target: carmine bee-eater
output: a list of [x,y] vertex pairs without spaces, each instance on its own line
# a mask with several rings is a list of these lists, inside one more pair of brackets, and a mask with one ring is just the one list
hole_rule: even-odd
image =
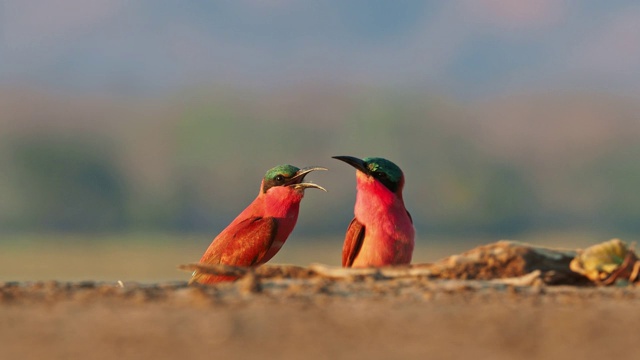
[[[199,263],[210,264],[222,264],[234,266],[258,266],[267,262],[279,251],[292,231],[298,218],[299,206],[306,188],[315,188],[327,191],[322,187],[316,184],[303,182],[304,177],[310,172],[317,170],[328,170],[321,167],[309,167],[301,169],[291,165],[281,165],[268,170],[262,181],[259,193],[255,200],[230,223],[212,242],[202,257]],[[234,276],[220,276],[204,274],[195,271],[190,282],[209,283],[236,280]]]
[[342,267],[373,267],[400,264],[410,264],[414,247],[414,240],[415,232],[411,216],[405,207],[402,195],[404,183],[404,175],[400,168],[391,161],[376,157],[360,159],[349,156],[334,156],[333,158],[346,162],[357,169],[356,173],[357,191],[354,212],[355,216],[347,230],[342,255]]

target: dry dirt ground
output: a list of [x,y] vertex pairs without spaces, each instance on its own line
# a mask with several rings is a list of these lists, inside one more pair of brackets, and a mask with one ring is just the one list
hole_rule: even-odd
[[439,262],[406,268],[372,269],[374,273],[340,273],[341,269],[286,266],[264,266],[235,282],[212,285],[188,285],[185,281],[147,284],[128,282],[0,282],[0,359],[265,359],[640,359],[640,343],[637,330],[640,325],[640,285],[619,284],[609,287],[596,287],[570,271],[568,263],[576,251],[552,250],[509,242],[498,242],[447,258]]
[[337,281],[317,278],[285,281],[257,281],[253,279],[212,286],[188,285],[184,282],[159,284],[69,283],[49,282],[0,284],[0,359],[237,359],[260,358],[289,359],[565,359],[632,359],[640,357],[640,344],[637,330],[640,323],[640,286],[605,288],[543,285],[517,286],[475,281],[415,279]]

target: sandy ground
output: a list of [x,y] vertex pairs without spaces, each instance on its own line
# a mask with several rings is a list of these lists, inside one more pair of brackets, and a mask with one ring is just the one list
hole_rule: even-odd
[[640,323],[640,286],[606,288],[563,286],[515,286],[474,281],[415,279],[378,280],[331,280],[322,278],[266,280],[252,278],[214,286],[189,286],[184,282],[153,284],[74,282],[0,282],[0,359],[245,359],[254,358],[299,359],[596,359],[638,358],[640,351],[637,329]]

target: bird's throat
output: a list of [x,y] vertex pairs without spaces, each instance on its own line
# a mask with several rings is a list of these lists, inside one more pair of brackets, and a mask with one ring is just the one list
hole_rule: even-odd
[[281,187],[274,187],[268,190],[264,195],[265,216],[269,216],[277,218],[292,218],[296,219],[299,210],[299,206],[304,194],[303,192],[289,187]]

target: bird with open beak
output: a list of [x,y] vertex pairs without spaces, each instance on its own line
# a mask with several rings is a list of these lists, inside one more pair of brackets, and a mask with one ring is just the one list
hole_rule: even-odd
[[[309,173],[316,170],[328,170],[321,167],[308,167],[301,169],[291,165],[280,165],[269,170],[262,180],[259,193],[255,200],[230,223],[212,242],[200,260],[201,264],[222,264],[236,266],[254,267],[266,263],[279,251],[292,231],[297,221],[300,203],[304,195],[304,190],[308,188],[314,188],[326,191],[322,186],[312,183],[303,181],[305,176]],[[205,274],[195,271],[190,282],[207,283],[214,283],[222,281],[232,281],[238,278],[231,276],[221,276]]]

